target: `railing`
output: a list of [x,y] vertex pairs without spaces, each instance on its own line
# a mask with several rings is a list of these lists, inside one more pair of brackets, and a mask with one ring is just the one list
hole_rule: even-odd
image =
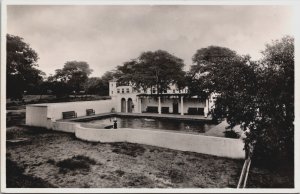
[[239,180],[237,187],[238,188],[245,188],[246,186],[248,175],[251,163],[251,159],[249,158],[245,160],[242,170]]

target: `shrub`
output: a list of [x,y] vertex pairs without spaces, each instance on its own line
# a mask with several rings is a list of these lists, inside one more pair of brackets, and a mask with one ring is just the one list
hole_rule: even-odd
[[168,173],[168,174],[170,178],[172,183],[179,183],[183,182],[185,175],[182,171],[175,169],[171,169]]
[[111,145],[115,148],[111,151],[118,154],[123,154],[128,155],[134,157],[136,157],[143,154],[145,152],[145,148],[140,145],[136,144],[126,143],[112,143]]
[[7,158],[6,161],[6,183],[8,188],[54,188],[55,186],[40,178],[34,177],[35,176],[25,175],[23,174],[25,169],[23,168],[25,167],[20,167],[16,162],[11,160]]
[[224,132],[225,136],[225,137],[230,138],[236,138],[236,139],[240,137],[240,135],[236,132],[233,130],[228,130],[230,131],[226,131]]
[[117,170],[115,172],[119,175],[117,176],[122,176],[126,173],[125,172],[121,170]]
[[61,161],[56,164],[59,168],[60,167],[61,172],[65,172],[67,170],[72,170],[83,169],[88,170],[90,169],[90,165],[95,165],[96,163],[96,161],[95,160],[90,158],[86,156],[80,155],[76,155],[78,156],[74,156],[71,158],[66,159]]
[[47,159],[47,163],[55,165],[53,164],[57,163],[52,159],[49,159],[48,161]]

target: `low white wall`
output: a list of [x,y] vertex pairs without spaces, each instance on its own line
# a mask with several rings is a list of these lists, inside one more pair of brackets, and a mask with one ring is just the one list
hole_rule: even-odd
[[[103,142],[127,142],[143,144],[167,148],[184,151],[188,151],[224,157],[239,159],[244,159],[245,155],[244,149],[244,142],[240,139],[234,139],[201,135],[193,134],[181,133],[159,130],[137,129],[126,128],[114,129],[104,129],[90,128],[85,126],[83,127],[81,123],[60,121],[56,121],[46,120],[46,127],[57,131],[61,131],[75,134],[77,138],[88,141]],[[41,115],[45,114],[45,108],[39,108]],[[26,118],[26,121],[32,122],[32,120]],[[27,111],[33,111],[30,107]],[[42,124],[36,126],[42,126]],[[38,124],[33,122],[33,124]]]
[[76,112],[78,117],[82,116],[86,116],[86,109],[93,109],[95,110],[95,114],[111,112],[112,108],[115,108],[115,106],[112,102],[114,101],[110,100],[100,100],[98,101],[88,101],[70,102],[56,103],[48,104],[47,118],[56,119],[54,120],[62,119],[62,112],[70,111],[74,111]]
[[71,102],[53,103],[37,104],[27,105],[26,108],[26,125],[33,126],[37,126],[41,127],[52,128],[51,123],[53,121],[57,120],[62,119],[62,112],[70,111],[74,111],[76,112],[78,117],[87,115],[86,114],[86,109],[94,109],[96,114],[105,113],[111,112],[112,108],[115,108],[115,104],[113,100],[101,100],[97,101],[87,101]]
[[244,145],[243,141],[239,139],[235,139],[215,137],[199,135],[182,133],[178,133],[158,130],[134,129],[125,128],[117,129],[98,129],[88,128],[77,125],[75,128],[75,133],[76,137],[80,139],[89,141],[110,142],[126,142],[137,143],[161,147],[184,151],[188,151],[212,155],[223,157],[226,157],[238,159],[244,159],[245,153],[243,149]]
[[66,122],[59,121],[57,122],[53,122],[52,125],[52,129],[56,131],[59,131],[71,133],[75,133],[76,126],[77,127],[81,126],[80,125],[80,123]]

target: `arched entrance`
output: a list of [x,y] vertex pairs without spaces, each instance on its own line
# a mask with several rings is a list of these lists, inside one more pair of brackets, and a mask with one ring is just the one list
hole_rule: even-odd
[[128,111],[126,112],[131,113],[132,113],[133,105],[132,99],[130,98],[129,98],[127,103],[127,107]]
[[121,112],[126,112],[126,102],[125,98],[122,98],[121,101]]

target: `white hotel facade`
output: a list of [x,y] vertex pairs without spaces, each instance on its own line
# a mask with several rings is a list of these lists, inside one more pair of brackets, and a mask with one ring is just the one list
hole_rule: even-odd
[[214,108],[214,104],[216,95],[211,93],[208,98],[204,100],[197,96],[189,96],[187,87],[181,90],[180,90],[174,85],[170,85],[169,89],[158,96],[157,93],[156,88],[152,88],[152,93],[150,88],[147,89],[147,91],[139,91],[135,90],[132,86],[118,86],[116,78],[109,82],[109,94],[115,104],[116,112],[133,113],[147,113],[168,114],[191,115],[197,115],[207,117],[209,116],[212,109]]

